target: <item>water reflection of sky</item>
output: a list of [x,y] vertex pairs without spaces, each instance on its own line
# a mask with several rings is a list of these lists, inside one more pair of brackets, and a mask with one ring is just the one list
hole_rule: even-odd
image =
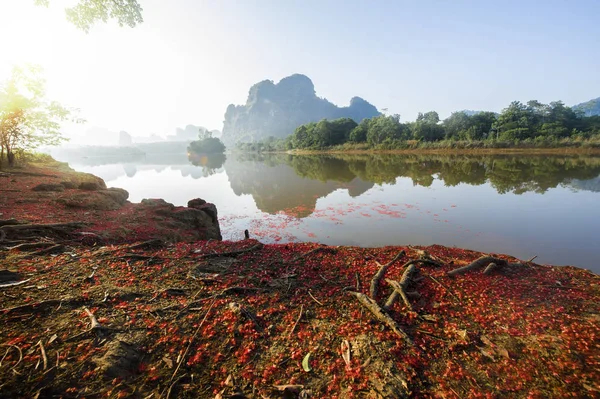
[[[599,193],[561,185],[547,190],[543,195],[531,191],[518,195],[512,193],[500,194],[489,182],[479,185],[460,184],[448,188],[437,177],[429,187],[414,185],[411,178],[399,176],[394,184],[370,184],[356,180],[346,183],[323,182],[297,176],[288,165],[279,165],[250,174],[251,165],[226,163],[225,168],[208,175],[192,165],[170,166],[134,165],[72,166],[76,169],[95,174],[105,179],[108,185],[128,189],[132,203],[145,198],[162,198],[176,205],[185,205],[189,199],[200,197],[217,205],[225,239],[240,239],[247,227],[253,236],[264,242],[314,241],[334,245],[358,245],[362,246],[443,244],[487,252],[507,253],[523,259],[538,255],[538,261],[556,264],[571,264],[588,268],[600,273],[600,257],[595,249],[600,232]],[[279,209],[287,201],[298,205],[299,197],[304,205],[297,207],[301,218],[294,217],[294,209]],[[301,184],[305,192],[291,192],[289,188]],[[269,172],[279,176],[277,182],[269,182]],[[260,210],[257,203],[263,210],[270,206],[269,213]]]

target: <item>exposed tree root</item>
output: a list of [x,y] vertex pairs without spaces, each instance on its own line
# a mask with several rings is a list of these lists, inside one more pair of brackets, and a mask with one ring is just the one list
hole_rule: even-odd
[[23,224],[23,223],[15,219],[0,219],[0,227],[7,226]]
[[23,256],[27,258],[28,258],[45,255],[48,254],[62,251],[65,247],[61,244],[56,244],[47,248],[41,249],[37,251],[31,252],[25,255]]
[[0,227],[0,241],[9,236],[11,239],[22,238],[38,237],[41,235],[48,235],[67,236],[71,235],[74,231],[83,227],[86,224],[82,222],[71,222],[67,223],[39,224],[18,224],[4,225]]
[[198,257],[200,259],[207,259],[217,257],[233,257],[239,255],[257,250],[259,250],[263,248],[264,244],[260,243],[257,244],[247,249],[245,249],[232,251],[219,253],[214,253],[204,254]]
[[[490,256],[482,256],[468,265],[463,267],[452,270],[447,273],[448,276],[454,276],[459,274],[463,274],[470,271],[480,269],[486,267],[488,268],[483,272],[488,274],[492,271],[501,269],[507,266],[522,266],[522,263],[510,263],[505,260],[497,258]],[[490,268],[491,267],[487,266],[491,264],[496,264]]]
[[349,294],[354,295],[363,306],[367,309],[380,321],[388,325],[392,330],[396,334],[401,337],[410,345],[414,345],[412,340],[407,333],[403,331],[396,321],[394,320],[383,310],[380,307],[375,301],[364,294],[352,291],[347,291]]
[[50,241],[38,241],[40,242],[22,243],[11,247],[7,247],[7,249],[12,251],[13,250],[26,251],[28,250],[52,246],[57,245],[57,243]]
[[378,286],[381,280],[383,279],[388,268],[399,259],[405,255],[405,251],[402,250],[389,262],[383,265],[376,261],[375,261],[380,267],[379,271],[375,274],[371,282],[370,287],[370,294],[371,298],[375,299],[377,295]]

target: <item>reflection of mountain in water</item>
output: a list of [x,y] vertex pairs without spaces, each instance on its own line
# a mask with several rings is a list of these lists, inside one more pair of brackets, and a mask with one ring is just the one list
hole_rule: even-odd
[[579,180],[575,179],[566,185],[573,188],[576,190],[582,190],[594,192],[600,192],[600,177],[596,177],[596,178],[588,180]]
[[331,173],[317,177],[309,173],[304,176],[293,166],[286,164],[289,157],[230,157],[225,164],[225,168],[231,187],[236,195],[249,194],[253,196],[257,206],[261,211],[274,214],[280,211],[298,217],[307,217],[314,211],[317,199],[325,196],[338,189],[347,189],[350,195],[354,197],[363,193],[373,187],[373,183],[366,182],[352,175],[343,162],[338,169],[331,169],[323,168],[319,170]]

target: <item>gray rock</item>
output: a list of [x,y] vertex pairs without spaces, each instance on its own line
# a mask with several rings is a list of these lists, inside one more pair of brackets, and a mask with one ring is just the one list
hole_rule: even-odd
[[33,191],[47,191],[60,192],[64,191],[65,187],[63,185],[54,183],[42,183],[32,188]]

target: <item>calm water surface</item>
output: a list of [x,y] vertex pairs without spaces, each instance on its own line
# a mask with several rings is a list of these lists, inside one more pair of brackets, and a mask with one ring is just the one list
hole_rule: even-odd
[[122,187],[129,191],[131,201],[137,202],[144,198],[162,198],[176,205],[185,205],[189,199],[200,197],[217,205],[224,239],[242,239],[244,229],[249,229],[251,236],[265,242],[315,241],[333,245],[380,246],[391,245],[427,245],[435,243],[487,252],[506,253],[524,259],[537,255],[540,263],[581,266],[600,273],[600,165],[600,157],[580,156],[532,156],[524,155],[472,156],[358,155],[345,156],[235,155],[213,158],[173,154],[152,157],[128,163],[117,163],[107,159],[68,159],[73,168],[100,176],[111,186]]

